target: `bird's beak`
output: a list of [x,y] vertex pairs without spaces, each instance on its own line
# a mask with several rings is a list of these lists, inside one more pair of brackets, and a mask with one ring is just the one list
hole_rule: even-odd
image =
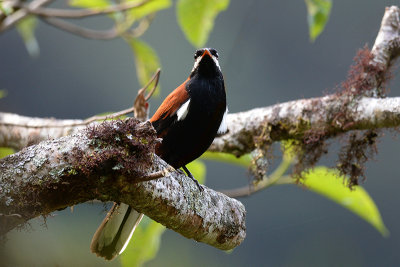
[[208,55],[211,59],[212,57],[212,56],[208,49],[205,49],[203,54],[202,57],[202,58],[206,55]]

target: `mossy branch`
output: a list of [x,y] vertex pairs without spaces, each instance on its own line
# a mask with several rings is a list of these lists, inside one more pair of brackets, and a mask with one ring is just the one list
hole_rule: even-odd
[[[291,139],[302,140],[315,125],[324,126],[324,134],[328,137],[334,137],[338,134],[358,130],[393,128],[400,126],[400,97],[384,98],[361,97],[353,100],[354,108],[349,110],[347,120],[352,123],[347,124],[332,115],[343,111],[342,100],[336,95],[330,95],[325,97],[297,100],[262,108],[257,108],[243,112],[228,114],[227,120],[229,132],[216,138],[209,149],[210,151],[230,153],[239,156],[249,153],[255,149],[256,136],[260,136],[264,131],[264,138],[274,142]],[[49,136],[54,137],[59,137],[82,130],[83,126],[70,126],[71,122],[79,124],[83,122],[82,120],[62,120],[34,118],[7,113],[0,112],[0,147],[11,147],[17,150],[40,141],[47,140]]]
[[[240,202],[205,187],[203,191],[199,191],[193,181],[182,173],[171,169],[169,165],[153,154],[155,144],[158,140],[154,129],[150,123],[139,123],[135,118],[122,121],[105,122],[101,124],[58,139],[48,140],[26,148],[17,153],[0,160],[0,236],[38,216],[45,216],[54,211],[95,199],[106,201],[122,202],[130,205],[140,212],[189,238],[226,250],[234,248],[242,242],[245,236],[245,208]],[[162,172],[166,177],[147,181],[150,178],[158,178],[152,174]]]

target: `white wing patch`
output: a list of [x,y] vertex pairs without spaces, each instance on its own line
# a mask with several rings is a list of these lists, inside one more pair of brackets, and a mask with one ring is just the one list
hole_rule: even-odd
[[187,101],[178,109],[177,114],[177,121],[183,120],[187,115],[189,110],[189,107],[190,99]]
[[227,119],[226,119],[228,111],[228,108],[226,108],[226,110],[223,116],[223,118],[221,122],[220,126],[217,132],[217,134],[222,134],[226,133],[228,129],[227,126]]

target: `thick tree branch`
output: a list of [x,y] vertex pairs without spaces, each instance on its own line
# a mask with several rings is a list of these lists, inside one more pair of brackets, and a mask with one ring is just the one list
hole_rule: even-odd
[[360,130],[386,128],[396,127],[400,126],[400,97],[380,99],[365,97],[353,101],[354,109],[350,110],[348,119],[353,123],[346,125],[342,124],[339,120],[335,120],[334,114],[338,114],[342,109],[341,102],[336,95],[332,95],[324,97],[292,101],[268,107],[255,109],[245,112],[231,114],[227,117],[229,133],[215,139],[209,150],[211,151],[231,153],[240,156],[250,152],[256,148],[254,137],[267,133],[267,137],[273,142],[291,139],[302,140],[307,132],[314,126],[319,125],[327,126],[324,133],[327,136],[333,137],[340,133],[347,132],[353,130]]
[[380,29],[371,52],[374,56],[374,60],[375,64],[380,64],[387,67],[391,65],[393,60],[398,56],[399,52],[400,44],[400,27],[399,8],[396,6],[390,6],[392,7],[387,7],[382,20]]
[[[364,97],[354,101],[354,108],[350,112],[352,124],[344,125],[332,115],[340,112],[342,108],[340,99],[335,95],[324,97],[292,101],[263,108],[258,108],[243,112],[228,115],[227,120],[229,132],[215,139],[209,151],[231,153],[238,156],[248,153],[255,149],[255,142],[254,137],[262,134],[267,128],[270,141],[280,141],[290,139],[303,140],[305,133],[315,125],[328,125],[326,134],[333,137],[340,133],[358,130],[400,127],[400,97],[378,99],[374,98]],[[73,124],[82,124],[83,120],[61,120],[33,118],[7,113],[0,113],[0,146],[13,148],[18,150],[27,145],[48,139],[49,136],[57,138],[82,128],[84,126],[69,126]],[[51,125],[48,129],[45,125]]]
[[[155,132],[150,123],[133,123],[131,119],[121,123],[106,122],[97,127],[79,131],[75,134],[57,139],[49,140],[27,148],[0,161],[0,235],[33,218],[80,203],[94,199],[121,202],[131,205],[140,212],[189,238],[226,250],[234,248],[242,242],[245,236],[245,209],[240,202],[205,187],[203,191],[199,191],[193,181],[182,173],[171,169],[168,165],[149,150],[156,140]],[[141,181],[158,178],[160,173],[166,174],[165,178],[148,181]]]
[[37,143],[50,138],[56,138],[68,135],[84,127],[83,125],[77,126],[75,125],[83,123],[83,120],[59,120],[52,118],[38,118],[22,116],[16,114],[6,113],[0,113],[0,147],[10,147],[16,150],[19,150],[29,145]]

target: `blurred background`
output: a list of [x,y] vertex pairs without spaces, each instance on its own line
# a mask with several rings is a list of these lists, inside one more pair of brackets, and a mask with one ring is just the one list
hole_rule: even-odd
[[[400,266],[399,183],[398,164],[400,145],[397,134],[388,130],[378,144],[379,154],[367,164],[365,187],[377,205],[390,234],[390,238],[383,238],[375,229],[355,215],[327,199],[296,186],[276,186],[241,200],[247,208],[247,237],[241,245],[230,253],[187,239],[168,229],[163,236],[159,254],[145,266]],[[225,77],[230,113],[302,98],[317,97],[332,91],[345,78],[356,52],[366,44],[373,45],[386,6],[399,5],[399,1],[334,1],[329,21],[322,35],[312,44],[309,39],[305,1],[250,0],[246,1],[231,1],[229,8],[218,16],[207,46],[216,48],[219,52],[221,66]],[[0,110],[30,116],[65,118],[84,118],[104,112],[121,110],[131,106],[140,86],[137,80],[132,51],[123,40],[101,41],[88,40],[71,35],[41,23],[36,32],[40,47],[40,56],[34,59],[29,56],[19,35],[14,29],[0,35],[0,89],[7,90],[7,97],[0,99]],[[74,207],[73,213],[70,209],[57,212],[44,223],[42,219],[33,219],[27,231],[14,231],[9,234],[0,264],[11,266],[120,266],[119,259],[107,263],[90,252],[89,247],[92,235],[105,215],[102,204],[82,204]],[[174,7],[158,13],[152,25],[143,37],[158,53],[162,64],[161,95],[151,100],[152,114],[167,94],[186,79],[192,67],[194,48],[187,42],[176,21],[175,11]],[[247,171],[238,167],[207,161],[207,186],[217,190],[233,188],[247,184],[249,179]],[[89,26],[110,26],[105,19],[95,18],[83,23]],[[398,96],[400,81],[396,78],[390,84],[390,96]],[[320,163],[335,166],[335,148],[330,155]],[[394,67],[393,76],[399,76],[399,70]]]

